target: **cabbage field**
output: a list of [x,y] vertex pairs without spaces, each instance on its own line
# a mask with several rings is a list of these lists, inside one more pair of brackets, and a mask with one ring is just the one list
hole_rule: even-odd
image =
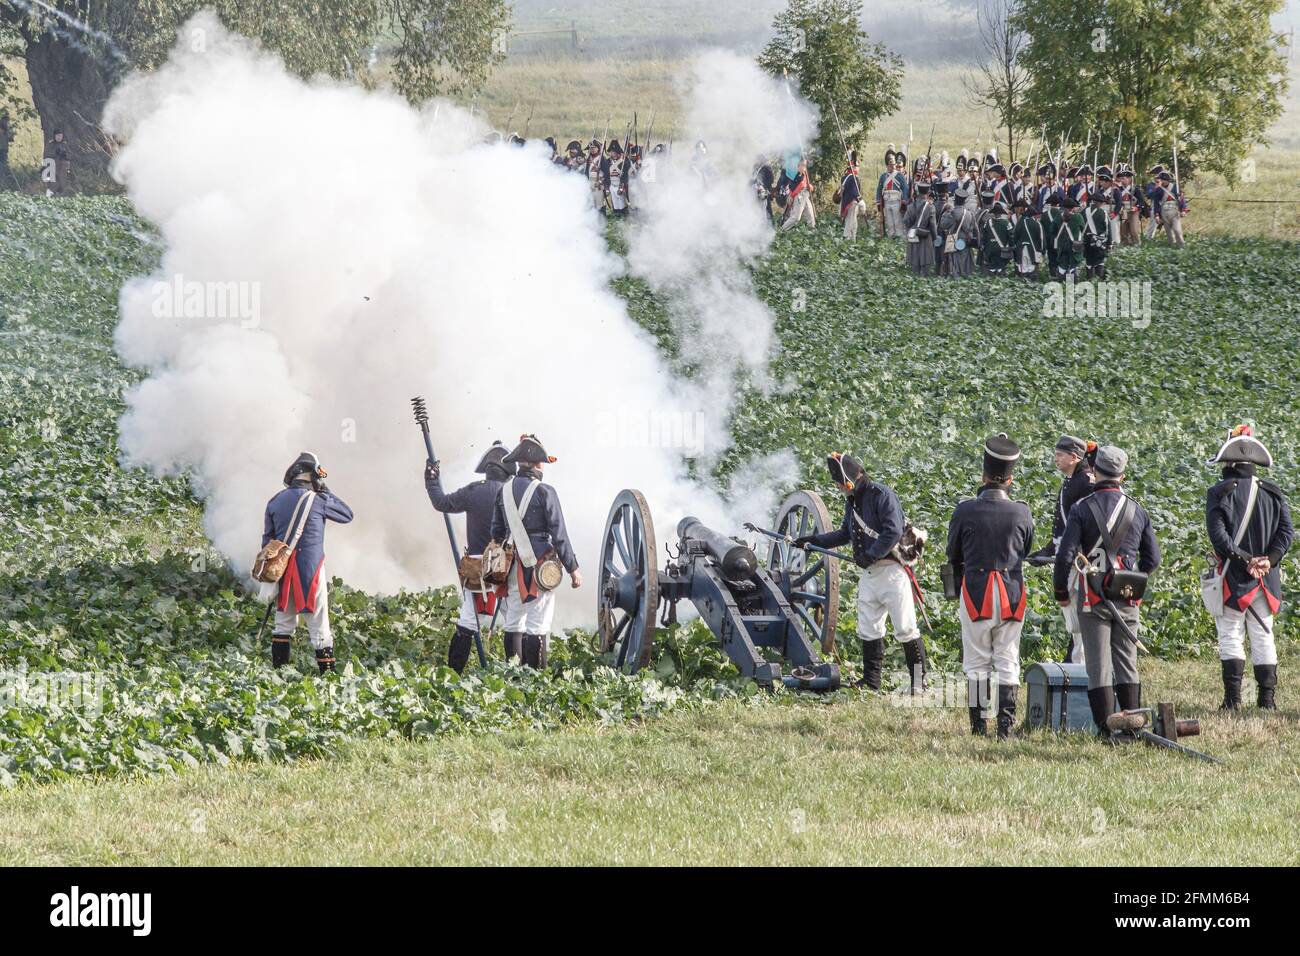
[[[582,633],[557,642],[546,675],[495,664],[459,677],[442,665],[455,616],[456,595],[444,589],[376,598],[336,582],[331,596],[340,674],[318,679],[304,641],[295,643],[295,667],[276,673],[254,639],[262,611],[202,536],[199,506],[186,482],[120,467],[115,433],[124,391],[135,379],[112,350],[118,289],[126,278],[150,269],[159,251],[154,238],[121,197],[79,197],[57,202],[5,194],[0,203],[0,785],[21,788],[79,776],[170,775],[204,764],[287,762],[336,754],[351,740],[641,723],[667,713],[724,708],[820,708],[858,700],[854,690],[816,699],[760,694],[738,678],[698,625],[678,627],[657,642],[654,669],[632,677],[606,668]],[[1204,465],[1229,424],[1252,420],[1278,460],[1273,479],[1295,488],[1300,412],[1293,396],[1300,371],[1300,249],[1281,241],[1195,238],[1180,253],[1159,242],[1112,256],[1112,278],[1149,283],[1149,316],[1089,318],[1044,315],[1044,290],[1006,280],[922,281],[903,271],[901,246],[872,239],[849,244],[827,223],[819,231],[781,235],[755,273],[756,286],[775,311],[782,348],[771,369],[780,389],[745,394],[734,423],[735,450],[719,467],[724,478],[752,453],[793,448],[807,485],[834,499],[821,463],[828,448],[856,449],[874,475],[896,487],[910,519],[941,539],[952,506],[976,487],[979,442],[989,432],[1008,431],[1028,452],[1016,488],[1047,535],[1056,483],[1049,452],[1060,432],[1103,438],[1130,451],[1131,489],[1151,511],[1166,558],[1147,608],[1147,643],[1168,661],[1214,656],[1213,627],[1200,605],[1196,578],[1204,562],[1203,501],[1214,472]],[[1065,638],[1044,572],[1034,572],[1024,646],[1025,661],[1060,656]],[[935,667],[957,667],[956,613],[940,601],[936,560],[922,575],[936,629],[929,642]],[[637,319],[674,350],[661,302],[632,278],[615,282]],[[1283,614],[1281,707],[1293,723],[1291,620]],[[843,603],[841,650],[850,673],[854,655],[852,601]],[[80,706],[50,688],[58,681],[75,684]]]

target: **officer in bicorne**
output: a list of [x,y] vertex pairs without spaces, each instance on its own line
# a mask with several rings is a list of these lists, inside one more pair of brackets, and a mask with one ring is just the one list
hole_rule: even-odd
[[508,573],[505,646],[507,658],[520,657],[526,666],[544,670],[546,666],[549,636],[554,612],[555,590],[540,588],[536,573],[541,561],[556,559],[569,574],[572,588],[581,587],[582,577],[568,535],[556,489],[542,481],[544,465],[555,462],[535,435],[524,434],[515,448],[501,460],[504,465],[516,465],[519,473],[503,484],[492,516],[491,539],[497,542],[512,541],[514,546],[514,561]]
[[959,502],[948,527],[947,559],[960,586],[959,614],[962,636],[962,665],[967,678],[971,733],[981,735],[987,734],[986,708],[994,699],[992,679],[996,677],[996,722],[998,739],[1007,739],[1014,724],[1020,675],[1020,638],[1027,601],[1022,566],[1032,547],[1034,525],[1028,505],[1010,499],[1009,490],[1021,451],[1004,433],[988,438],[984,444],[982,483],[976,497]]
[[[425,470],[426,491],[434,509],[442,513],[466,515],[466,549],[469,556],[481,556],[491,537],[491,521],[503,484],[515,474],[515,467],[503,463],[508,451],[498,440],[482,456],[475,469],[475,474],[485,475],[483,479],[472,482],[449,494],[445,493],[441,482],[439,462],[427,462]],[[461,609],[448,654],[448,665],[458,673],[463,672],[468,660],[475,631],[481,632],[479,615],[492,616],[497,610],[498,595],[493,591],[479,593],[463,586]]]
[[1055,559],[1054,590],[1059,604],[1076,607],[1085,652],[1089,702],[1099,735],[1109,740],[1105,719],[1114,712],[1117,700],[1121,710],[1133,710],[1141,707],[1141,687],[1137,665],[1140,597],[1108,597],[1106,593],[1117,571],[1135,571],[1148,576],[1160,565],[1160,552],[1149,516],[1143,506],[1122,491],[1129,456],[1120,448],[1110,445],[1099,447],[1093,460],[1096,481],[1093,492],[1071,507]]
[[263,549],[274,539],[292,546],[290,559],[280,580],[272,637],[272,663],[277,668],[289,662],[292,637],[300,616],[305,617],[320,674],[335,670],[334,644],[329,620],[327,575],[323,572],[325,523],[329,520],[344,525],[353,519],[353,511],[323,483],[327,473],[314,453],[302,452],[286,471],[283,480],[284,488],[267,503],[264,519]]
[[1286,496],[1275,483],[1258,478],[1256,469],[1272,467],[1272,456],[1248,425],[1236,426],[1210,463],[1223,465],[1222,479],[1207,491],[1206,522],[1216,564],[1203,583],[1203,598],[1216,622],[1224,688],[1223,709],[1234,710],[1241,705],[1241,687],[1245,666],[1245,638],[1249,638],[1259,708],[1274,710],[1278,668],[1273,621],[1281,605],[1282,593],[1279,566],[1292,544],[1294,532]]
[[913,693],[923,689],[926,664],[924,644],[918,627],[914,599],[916,583],[910,569],[897,559],[896,550],[907,524],[896,494],[887,486],[868,477],[861,463],[849,454],[834,452],[826,458],[832,480],[845,494],[845,516],[838,530],[798,537],[794,543],[798,548],[810,544],[827,549],[851,544],[854,562],[862,569],[857,596],[857,633],[863,649],[863,675],[855,685],[877,691],[881,688],[886,618],[892,619],[895,639],[903,645]]

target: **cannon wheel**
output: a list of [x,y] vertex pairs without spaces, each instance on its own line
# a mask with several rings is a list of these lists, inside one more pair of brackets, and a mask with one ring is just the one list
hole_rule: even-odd
[[[824,652],[831,653],[834,648],[840,593],[840,576],[838,562],[823,555],[805,552],[784,542],[772,539],[768,557],[768,567],[781,583],[785,596],[813,642],[819,643]],[[789,495],[778,510],[775,530],[792,538],[832,530],[831,519],[824,503],[816,492],[804,490]],[[783,573],[788,569],[790,573],[788,580]]]
[[598,628],[601,653],[616,649],[618,669],[631,673],[648,664],[651,656],[659,594],[655,533],[648,506],[644,497],[638,490],[621,491],[612,505],[604,530],[598,592]]

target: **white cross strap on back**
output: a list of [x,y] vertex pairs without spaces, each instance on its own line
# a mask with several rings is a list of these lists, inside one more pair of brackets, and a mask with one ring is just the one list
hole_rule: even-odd
[[526,512],[537,489],[540,485],[540,481],[533,479],[524,493],[520,502],[516,506],[511,487],[514,482],[506,482],[502,487],[502,502],[516,554],[525,568],[532,569],[538,562],[529,537],[523,523],[522,516]]
[[299,499],[292,514],[288,529],[293,530],[292,539],[287,542],[290,552],[295,550],[305,529],[306,521],[316,494],[314,491],[306,491]]

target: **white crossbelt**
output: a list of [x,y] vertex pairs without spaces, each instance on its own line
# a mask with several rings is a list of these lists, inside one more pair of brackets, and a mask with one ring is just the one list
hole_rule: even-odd
[[522,514],[526,512],[540,483],[537,479],[531,479],[531,483],[524,493],[520,502],[516,506],[511,486],[513,482],[506,482],[502,487],[502,503],[515,548],[515,553],[525,568],[532,569],[538,562],[529,537],[522,520]]

